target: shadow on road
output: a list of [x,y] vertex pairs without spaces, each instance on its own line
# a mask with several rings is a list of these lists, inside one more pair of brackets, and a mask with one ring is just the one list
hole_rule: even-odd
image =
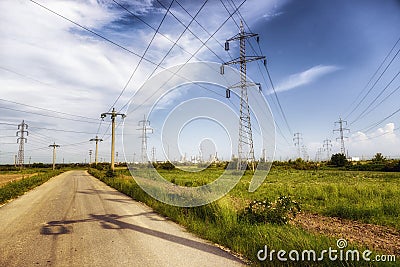
[[106,214],[102,215],[94,214],[89,214],[89,218],[85,219],[71,220],[51,221],[42,227],[40,233],[44,235],[54,235],[67,234],[71,233],[70,229],[73,227],[69,225],[90,222],[99,222],[101,227],[104,229],[121,230],[126,229],[136,231],[151,236],[159,238],[182,245],[229,259],[242,263],[239,259],[227,253],[221,249],[212,245],[189,239],[160,231],[147,228],[122,221],[121,219],[129,217],[154,215],[154,212],[142,213],[135,215],[128,215]]

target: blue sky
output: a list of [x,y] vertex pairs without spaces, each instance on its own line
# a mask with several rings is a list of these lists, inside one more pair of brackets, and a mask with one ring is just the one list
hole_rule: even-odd
[[[243,2],[235,0],[183,1],[154,1],[150,0],[116,1],[135,15],[135,17],[112,1],[48,1],[40,0],[36,2],[108,39],[111,43],[29,1],[6,0],[0,3],[0,9],[4,15],[0,18],[0,58],[0,163],[11,163],[18,149],[15,136],[16,126],[24,119],[29,125],[30,134],[26,146],[26,162],[30,156],[32,162],[51,162],[51,150],[46,146],[54,142],[61,144],[58,161],[75,162],[89,161],[88,151],[95,146],[87,141],[97,134],[105,140],[100,147],[100,159],[109,160],[109,119],[99,122],[100,113],[108,111],[116,100],[115,107],[122,112],[128,112],[130,127],[144,117],[141,109],[131,113],[127,107],[130,100],[140,99],[140,88],[154,71],[155,63],[161,63],[155,74],[184,62],[209,61],[220,63],[231,59],[220,45],[238,32],[239,14],[234,14],[230,19],[226,8],[230,13]],[[400,92],[395,90],[400,84],[399,76],[400,60],[395,54],[400,48],[397,44],[375,76],[373,75],[400,37],[400,2],[395,0],[323,1],[312,0],[296,1],[265,1],[247,0],[239,10],[250,30],[260,34],[260,51],[266,56],[268,68],[289,127],[285,124],[263,66],[253,63],[248,66],[248,77],[262,84],[262,93],[269,105],[277,126],[275,159],[296,158],[296,150],[292,140],[294,132],[302,132],[303,142],[311,159],[315,158],[316,152],[326,138],[332,139],[332,152],[338,152],[340,148],[332,131],[339,116],[349,122],[346,145],[351,156],[373,156],[377,151],[392,157],[400,157],[399,113],[382,120],[399,109]],[[235,109],[239,98],[224,99],[224,89],[214,85],[212,94],[194,88],[182,90],[162,96],[167,111],[192,97],[210,96]],[[199,152],[198,145],[212,128],[221,130],[218,125],[211,126],[209,120],[202,124],[197,121],[191,126],[184,129],[181,141],[181,153],[190,157]],[[161,120],[153,118],[154,133],[149,140],[149,147],[157,146],[157,159],[163,159],[161,144],[156,141],[161,135]],[[230,157],[230,144],[220,144],[226,133],[211,133],[217,143],[217,151],[224,160]],[[132,139],[128,159],[132,159],[133,153],[140,154],[140,132],[132,130],[130,134]],[[119,123],[117,150],[122,161],[123,149],[122,139],[123,125]],[[232,42],[230,52],[233,57],[237,56],[238,46]],[[138,65],[139,59],[152,39],[144,60]],[[370,112],[366,109],[371,102],[373,107],[387,97],[382,103]],[[394,59],[381,78],[377,80],[391,59]],[[122,95],[118,98],[136,67],[135,72]],[[253,39],[252,44],[259,55],[258,46]],[[370,113],[357,120],[364,110]],[[262,147],[256,147],[256,153],[259,157]],[[177,160],[180,156],[178,152],[171,157]],[[191,25],[187,31],[181,24]],[[255,54],[248,45],[248,54]],[[172,11],[165,15],[168,5]],[[275,152],[268,148],[271,158]],[[204,73],[203,77],[210,77],[211,73]],[[200,9],[195,21],[191,20]],[[168,56],[160,62],[170,49]],[[174,47],[171,42],[178,40]]]

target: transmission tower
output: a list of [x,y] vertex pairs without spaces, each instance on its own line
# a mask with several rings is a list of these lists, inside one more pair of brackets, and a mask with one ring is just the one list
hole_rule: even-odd
[[295,147],[297,147],[297,153],[298,157],[296,158],[301,158],[301,142],[302,138],[301,136],[302,134],[298,132],[294,134],[294,138],[293,139]]
[[231,65],[240,64],[240,83],[229,87],[226,92],[226,97],[230,98],[230,89],[235,88],[240,88],[241,93],[240,102],[240,116],[239,131],[238,154],[238,162],[237,169],[246,169],[248,164],[250,164],[250,168],[253,172],[255,169],[255,163],[253,139],[250,117],[250,110],[248,100],[248,96],[247,87],[258,85],[247,81],[246,74],[247,63],[250,62],[263,59],[266,65],[265,56],[246,56],[246,40],[249,38],[256,37],[258,43],[259,39],[258,34],[245,32],[242,20],[239,33],[226,41],[224,50],[229,51],[229,42],[234,41],[240,41],[240,57],[224,63],[221,67],[221,74],[224,74],[224,65]]
[[123,120],[126,116],[125,114],[115,112],[117,111],[113,107],[112,112],[103,113],[101,114],[101,118],[103,119],[108,115],[112,116],[111,117],[112,123],[112,132],[111,151],[111,170],[114,171],[115,167],[115,145],[115,119],[117,116],[121,116]]
[[153,146],[151,152],[152,150],[152,162],[156,162],[156,148],[154,147]]
[[307,150],[307,148],[303,143],[302,147],[301,151],[302,150],[304,160],[308,161],[309,160],[309,156]]
[[142,127],[136,129],[141,131],[141,135],[142,136],[138,137],[142,139],[141,146],[141,161],[142,163],[146,163],[148,161],[147,158],[147,141],[148,137],[147,134],[149,133],[153,133],[153,130],[150,126],[149,128],[150,122],[150,121],[146,119],[146,117],[144,114],[144,119],[140,121],[139,121],[138,125]]
[[318,148],[317,152],[316,153],[315,161],[318,162],[320,162],[322,157],[323,148]]
[[332,131],[335,133],[335,132],[339,132],[339,136],[340,135],[336,140],[339,140],[340,138],[341,146],[341,153],[345,155],[346,155],[346,153],[344,139],[348,137],[346,137],[344,136],[344,132],[347,131],[349,131],[349,129],[344,127],[344,125],[347,125],[347,121],[345,121],[340,118],[338,119],[340,120],[335,122],[335,126],[338,125],[339,125],[339,128]]
[[27,141],[27,139],[25,136],[25,132],[28,137],[28,131],[24,129],[28,129],[28,125],[23,120],[21,124],[18,125],[18,130],[16,134],[16,136],[20,136],[17,139],[17,143],[19,143],[18,160],[18,164],[22,169],[24,162],[24,145]]
[[331,140],[327,139],[326,138],[323,142],[323,147],[325,152],[326,150],[327,154],[327,159],[329,162],[330,157],[330,153],[332,149],[330,148],[332,147]]

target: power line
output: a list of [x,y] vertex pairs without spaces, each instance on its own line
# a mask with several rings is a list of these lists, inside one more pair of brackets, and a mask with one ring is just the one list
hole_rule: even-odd
[[379,104],[372,109],[367,113],[366,113],[367,111],[378,99],[386,90],[398,76],[400,73],[400,71],[399,71],[384,88],[371,102],[360,114],[358,117],[353,120],[350,124],[352,124],[357,121],[364,117],[378,106],[379,106]]
[[[175,0],[173,0],[168,7],[158,27],[152,37],[141,57],[135,68],[129,78],[122,90],[115,101],[113,103],[109,109],[109,111],[110,111],[112,107],[116,104],[122,95],[125,91],[131,80],[135,74],[139,67],[148,50],[153,42],[155,38],[169,11],[174,1]],[[118,5],[122,7],[120,4],[113,0],[113,2],[117,3]],[[123,7],[126,11],[127,9]]]
[[[387,54],[384,59],[376,70],[367,83],[362,90],[358,95],[351,105],[352,107],[356,102],[357,100],[363,93],[368,87],[372,81],[373,79],[381,68],[389,56],[393,51],[399,42],[400,40],[400,36]],[[346,117],[346,120],[355,110],[354,108]]]
[[[172,73],[172,76],[163,84],[151,95],[142,103],[144,103],[156,94],[158,90],[159,90],[166,84],[175,76],[187,81],[192,82],[192,81],[178,74],[181,69],[202,49],[204,45],[201,45],[192,55],[189,59],[187,59],[185,63],[180,66],[175,72],[173,72],[167,69],[157,65],[157,66],[167,70]],[[233,15],[235,13],[232,13],[228,18],[223,21],[223,22],[214,32],[204,43],[207,43],[210,39],[214,37],[214,36],[227,22]],[[215,92],[204,86],[198,83],[194,83],[198,86],[206,90],[216,94],[222,97],[226,97],[225,96]],[[123,110],[130,102],[133,98],[132,96],[120,110]],[[242,2],[235,11],[236,12],[247,0],[243,0]],[[133,111],[136,110],[142,106],[144,104],[141,104],[134,107]],[[152,74],[146,79],[149,80]],[[154,70],[153,73],[155,72]]]
[[[41,110],[46,111],[53,112],[51,113],[56,113],[64,115],[76,117],[85,119],[98,121],[99,119],[92,118],[79,115],[68,113],[58,111],[49,109],[36,106],[26,104],[0,98],[0,101],[2,101],[19,105],[24,106]],[[83,121],[86,122],[88,121]]]
[[67,118],[54,115],[42,114],[37,112],[22,110],[13,108],[5,107],[0,107],[0,109],[4,109],[19,112],[24,113],[37,115],[47,117],[55,118],[65,120],[80,122],[87,123],[97,124],[97,122],[90,121],[86,121],[75,119]]
[[364,96],[353,109],[347,117],[348,118],[361,104],[366,98],[376,85],[382,77],[384,74],[388,69],[394,60],[398,55],[400,53],[400,49],[399,49],[390,61],[383,71],[371,87]]

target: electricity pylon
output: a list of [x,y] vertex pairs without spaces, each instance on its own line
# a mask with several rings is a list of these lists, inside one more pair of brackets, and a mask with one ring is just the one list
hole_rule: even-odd
[[338,119],[340,120],[335,122],[335,127],[338,123],[339,127],[340,128],[333,130],[334,134],[335,132],[339,132],[339,137],[335,139],[337,140],[340,139],[341,145],[341,153],[345,155],[346,157],[346,153],[344,139],[348,137],[345,137],[344,135],[344,131],[349,131],[349,129],[343,127],[343,124],[347,125],[347,121],[345,121],[340,118]]
[[49,145],[49,147],[53,147],[53,165],[52,169],[55,170],[56,154],[56,148],[61,146],[56,144],[55,145],[55,141],[52,145]]
[[28,142],[27,141],[27,138],[23,135],[26,133],[27,137],[29,133],[24,129],[28,129],[28,125],[23,120],[21,124],[18,125],[18,130],[16,134],[16,136],[20,136],[17,139],[17,143],[19,143],[18,160],[18,164],[22,169],[24,162],[24,143]]
[[152,162],[156,162],[156,148],[154,147],[152,147]]
[[149,128],[150,122],[150,121],[146,119],[146,117],[144,114],[144,119],[140,121],[139,121],[138,125],[142,127],[140,128],[136,129],[141,131],[141,135],[142,136],[138,137],[142,139],[141,146],[141,161],[142,163],[146,163],[148,161],[147,158],[147,141],[148,137],[147,136],[148,132],[153,134],[153,130],[150,126]]
[[125,114],[115,112],[117,111],[113,107],[112,112],[103,113],[101,114],[101,118],[103,119],[109,115],[111,116],[112,126],[112,132],[111,151],[111,170],[114,171],[115,167],[115,119],[117,116],[121,116],[123,120],[126,116]]
[[331,147],[332,147],[331,140],[327,139],[326,139],[322,142],[324,142],[323,145],[324,151],[328,152],[327,153],[327,159],[329,162],[330,156],[330,151],[332,150]]
[[237,169],[240,170],[246,169],[248,164],[251,170],[255,171],[255,163],[254,148],[250,115],[250,110],[248,100],[248,95],[247,88],[251,86],[260,85],[253,83],[247,81],[246,71],[248,62],[264,59],[264,64],[266,64],[265,60],[265,56],[246,56],[246,40],[249,38],[256,37],[258,42],[259,40],[258,34],[245,32],[242,20],[239,33],[226,41],[225,46],[225,50],[229,51],[229,42],[234,41],[240,41],[240,57],[224,63],[221,67],[221,74],[224,74],[224,65],[231,65],[240,64],[240,83],[229,87],[226,91],[226,97],[230,98],[230,89],[235,88],[240,88],[241,93],[240,96],[240,116],[239,131],[238,154],[238,162]]
[[298,158],[301,158],[301,143],[300,141],[302,140],[301,133],[298,132],[294,134],[294,138],[293,139],[295,147],[297,147],[297,150]]
[[90,141],[95,141],[96,146],[95,149],[95,165],[97,165],[98,161],[98,142],[104,141],[102,140],[104,139],[98,138],[98,136],[96,136],[96,137],[89,140]]

